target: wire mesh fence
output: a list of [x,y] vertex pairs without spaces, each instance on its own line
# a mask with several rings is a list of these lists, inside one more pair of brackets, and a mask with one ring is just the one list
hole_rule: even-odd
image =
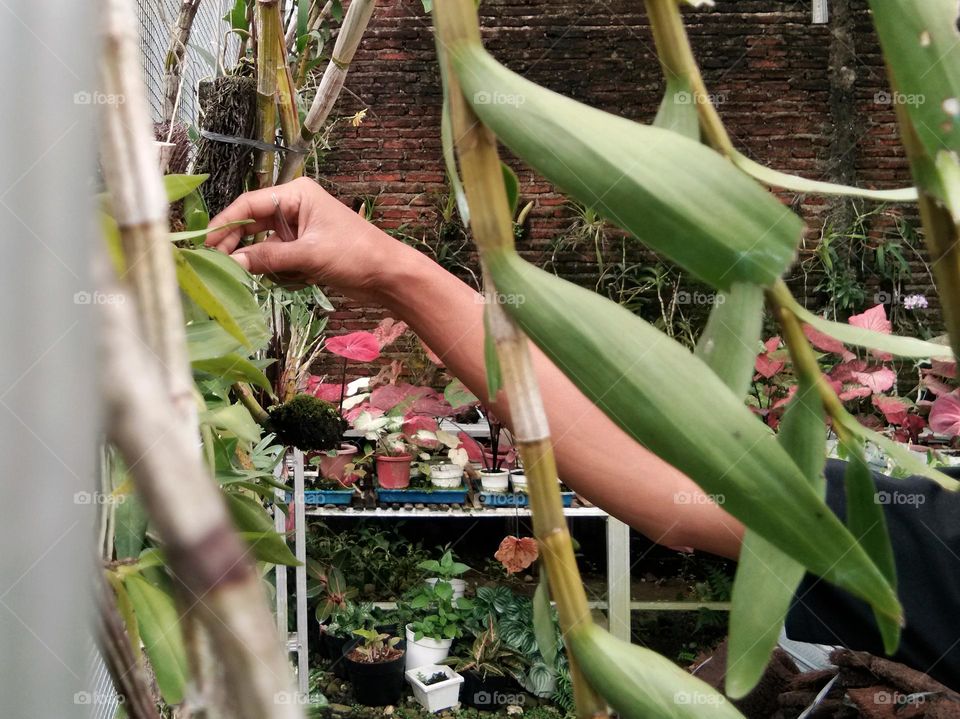
[[[177,118],[189,125],[195,124],[197,119],[197,86],[201,79],[214,76],[226,42],[228,61],[232,60],[230,52],[235,52],[236,42],[235,35],[224,37],[228,28],[223,17],[232,3],[227,0],[203,0],[198,8],[184,60],[184,70]],[[163,102],[164,60],[170,42],[171,30],[175,26],[182,0],[136,0],[140,29],[141,54],[148,97],[155,120],[162,120]]]

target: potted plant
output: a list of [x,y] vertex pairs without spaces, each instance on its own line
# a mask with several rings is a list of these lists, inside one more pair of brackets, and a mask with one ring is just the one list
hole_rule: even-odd
[[448,666],[438,665],[429,665],[406,671],[406,679],[413,689],[416,700],[429,712],[436,712],[453,707],[459,703],[460,688],[464,681],[463,677]]
[[521,691],[518,679],[524,677],[527,663],[523,655],[506,644],[501,637],[494,618],[489,616],[485,630],[476,636],[469,652],[466,656],[449,658],[443,663],[452,665],[464,678],[463,702],[470,706],[485,710],[496,710],[506,704],[516,703],[516,697]]
[[371,629],[356,629],[353,633],[362,640],[354,643],[345,649],[342,660],[346,667],[348,676],[353,685],[354,695],[359,703],[369,706],[383,706],[396,704],[403,689],[405,649],[399,646],[400,639]]
[[439,561],[431,559],[420,562],[417,566],[432,575],[425,580],[428,585],[435,585],[440,581],[450,584],[453,590],[453,599],[459,599],[465,595],[466,581],[456,578],[465,573],[470,569],[468,565],[455,561],[451,550],[447,549]]
[[411,445],[403,431],[404,414],[398,407],[380,416],[375,416],[369,411],[362,411],[354,421],[354,429],[363,433],[365,438],[374,442],[377,480],[380,486],[386,489],[402,489],[408,487],[410,482],[411,462],[413,458]]
[[480,446],[477,441],[462,432],[459,435],[465,446],[472,461],[479,455],[482,467],[479,471],[482,491],[492,493],[502,493],[507,491],[509,484],[509,470],[516,456],[516,449],[508,444],[501,447],[501,440],[504,430],[503,426],[492,413],[487,413],[490,444],[489,448]]
[[333,661],[332,669],[335,675],[344,679],[348,678],[345,664],[342,660],[344,649],[354,636],[354,632],[359,629],[370,629],[373,623],[372,613],[372,603],[357,604],[348,601],[333,613],[326,624],[321,624],[321,640],[322,654]]
[[462,635],[462,626],[472,608],[472,603],[464,597],[454,599],[452,586],[445,582],[438,582],[433,585],[425,585],[419,589],[410,602],[410,607],[419,612],[419,618],[407,624],[405,629],[407,641],[406,669],[413,669],[428,665],[439,663],[448,656],[453,640]]
[[510,470],[510,481],[513,491],[517,493],[527,493],[527,480],[524,469],[519,460],[518,460],[514,469]]

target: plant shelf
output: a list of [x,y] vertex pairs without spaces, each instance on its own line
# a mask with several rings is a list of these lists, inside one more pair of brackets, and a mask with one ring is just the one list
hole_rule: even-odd
[[[529,497],[527,493],[513,492],[480,492],[479,497],[482,505],[492,507],[525,507],[529,506]],[[561,492],[562,500],[564,508],[571,507],[575,496],[575,492]]]
[[466,488],[454,489],[448,489],[440,488],[428,491],[420,489],[391,489],[377,488],[377,498],[380,503],[395,504],[417,503],[422,504],[463,504],[467,498],[467,492]]

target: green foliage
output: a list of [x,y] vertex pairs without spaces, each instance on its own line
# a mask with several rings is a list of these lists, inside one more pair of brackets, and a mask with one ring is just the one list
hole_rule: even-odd
[[325,631],[330,635],[341,638],[350,637],[360,630],[372,630],[374,624],[373,603],[356,603],[346,600],[332,612],[326,625]]
[[269,429],[276,434],[280,442],[286,445],[293,446],[303,451],[328,451],[338,447],[346,424],[335,405],[310,395],[299,394],[286,403],[270,409]]
[[452,665],[459,674],[468,671],[476,672],[484,679],[491,676],[501,677],[508,675],[512,676],[520,682],[524,683],[527,664],[524,656],[504,642],[500,636],[494,619],[491,615],[488,619],[486,629],[476,636],[468,654],[463,656],[447,658],[443,663]]
[[424,583],[409,599],[408,606],[413,610],[415,618],[410,624],[416,640],[426,637],[439,641],[459,638],[463,633],[463,628],[473,609],[472,601],[464,597],[453,599],[453,585],[443,581],[439,581],[432,585]]
[[452,550],[447,549],[444,553],[439,561],[431,559],[421,561],[417,566],[426,572],[432,577],[437,577],[444,581],[448,581],[465,573],[470,569],[467,565],[454,560]]
[[362,644],[358,644],[354,650],[363,656],[367,663],[378,663],[390,660],[396,657],[395,647],[400,641],[400,637],[391,637],[387,634],[367,629],[356,629],[352,632],[364,640]]

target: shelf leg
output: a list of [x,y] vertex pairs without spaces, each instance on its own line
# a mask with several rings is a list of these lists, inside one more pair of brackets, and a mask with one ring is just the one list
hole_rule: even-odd
[[629,642],[631,638],[630,618],[630,600],[631,570],[629,544],[629,527],[618,519],[607,517],[607,562],[608,568],[607,584],[608,620],[610,632],[615,636]]
[[306,574],[304,469],[304,457],[302,451],[294,449],[294,489],[295,507],[294,511],[295,527],[295,555],[300,564],[295,569],[297,630],[298,646],[298,687],[301,694],[306,695],[308,691],[308,631]]

